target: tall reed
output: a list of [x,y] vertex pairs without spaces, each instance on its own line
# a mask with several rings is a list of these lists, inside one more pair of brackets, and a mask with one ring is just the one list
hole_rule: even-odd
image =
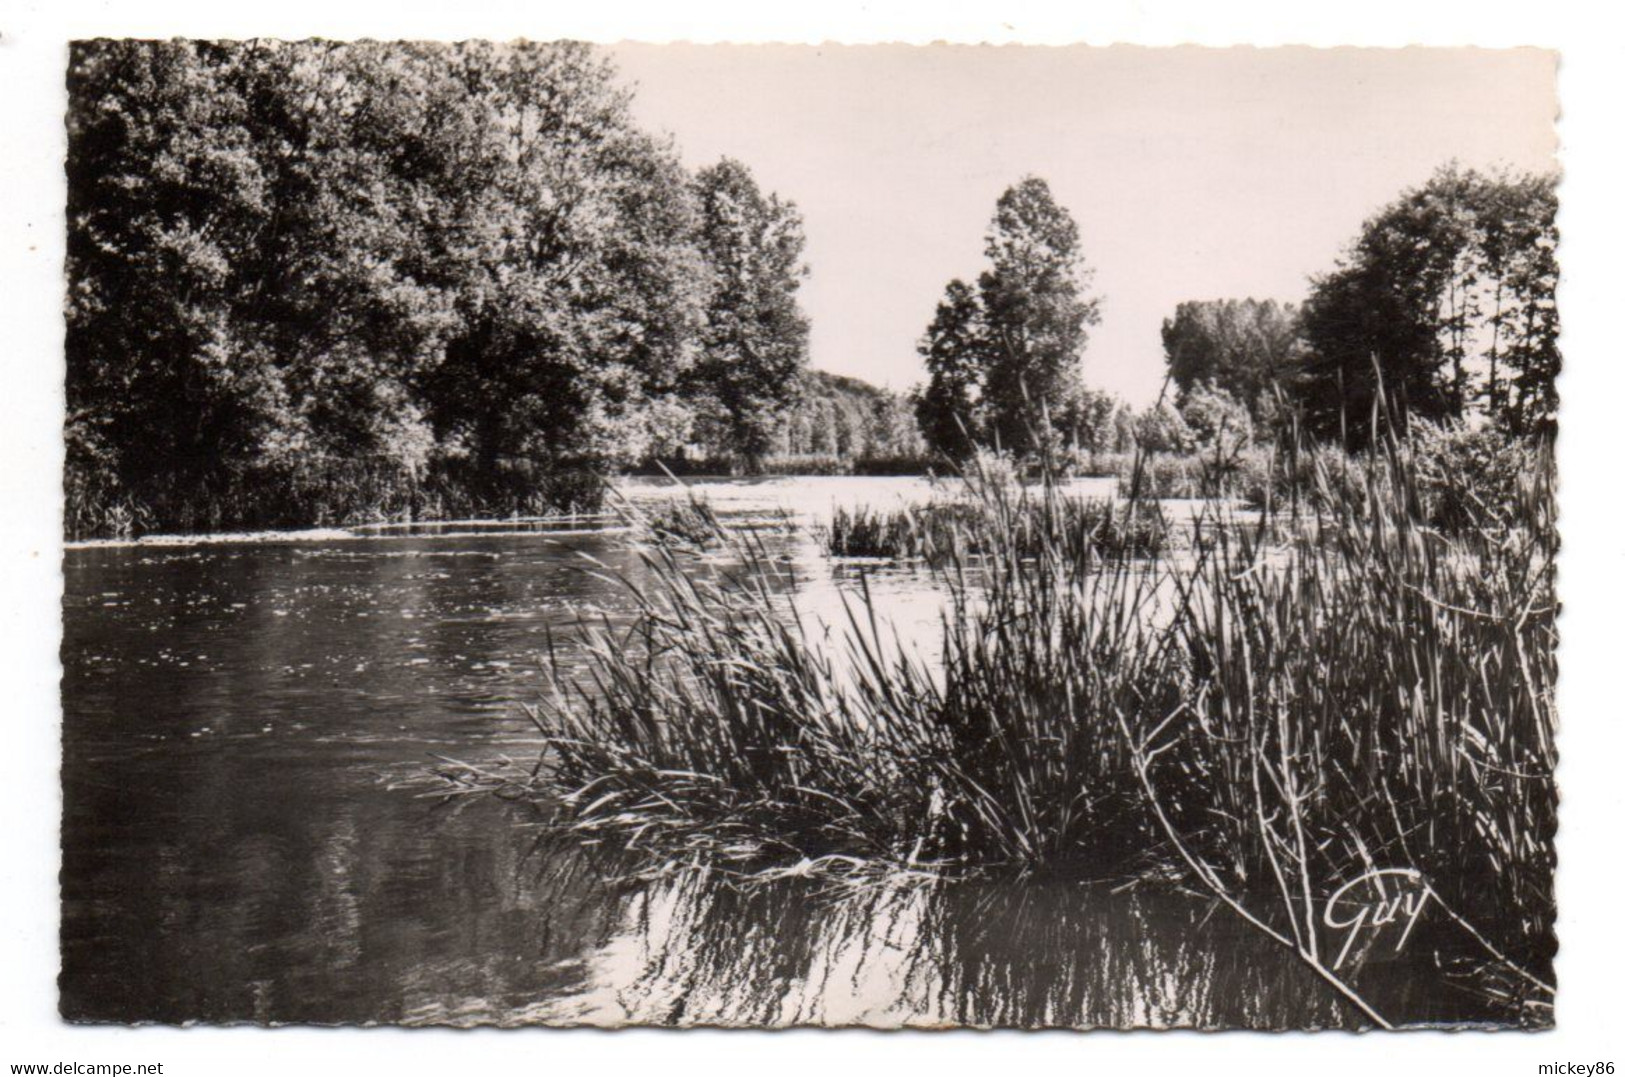
[[990,511],[985,492],[967,499],[939,500],[882,511],[864,506],[835,508],[829,526],[819,532],[829,553],[839,556],[921,560],[941,564],[971,555],[983,554],[1013,545],[1029,557],[1057,541],[1080,555],[1148,557],[1164,553],[1180,536],[1155,500],[1119,505],[1108,499],[1055,496],[1046,513],[1002,514]]

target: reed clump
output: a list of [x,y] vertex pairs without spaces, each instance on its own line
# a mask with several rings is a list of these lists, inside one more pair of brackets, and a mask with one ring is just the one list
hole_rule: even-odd
[[900,506],[889,510],[863,506],[835,508],[828,527],[820,530],[820,539],[831,555],[846,557],[868,557],[898,560],[917,559],[937,559],[951,555],[955,541],[974,526],[980,507],[967,501],[938,501],[920,505]]
[[985,489],[964,500],[939,500],[887,510],[838,506],[820,536],[830,555],[924,561],[939,565],[1013,545],[1029,558],[1058,543],[1074,556],[1154,557],[1166,552],[1179,536],[1157,501],[1123,504],[1100,498],[1053,497],[1042,511],[1005,514],[990,511]]
[[[1550,457],[1534,456],[1507,504],[1481,511],[1468,473],[1428,474],[1415,443],[1394,437],[1367,456],[1354,482],[1343,461],[1305,450],[1301,463],[1318,527],[1237,520],[1227,505],[1211,504],[1179,556],[1111,557],[1057,486],[972,485],[976,509],[935,523],[888,521],[888,550],[931,541],[947,596],[938,658],[893,643],[866,588],[851,596],[840,646],[796,610],[796,579],[750,535],[724,535],[729,558],[700,570],[664,546],[644,551],[649,581],[627,584],[638,610],[630,626],[605,623],[587,630],[587,669],[555,668],[556,691],[535,716],[550,748],[543,779],[566,824],[667,855],[698,854],[748,870],[1040,870],[1098,874],[1161,862],[1217,895],[1262,932],[1294,951],[1380,1023],[1380,1013],[1349,986],[1345,965],[1374,944],[1331,916],[1332,897],[1373,872],[1400,872],[1435,908],[1418,933],[1508,970],[1518,1005],[1544,1005],[1553,950],[1555,537]],[[1465,515],[1439,527],[1437,505]]]

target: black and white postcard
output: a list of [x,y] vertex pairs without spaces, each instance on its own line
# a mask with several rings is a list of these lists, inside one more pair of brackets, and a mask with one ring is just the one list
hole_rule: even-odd
[[[53,522],[30,556],[60,590],[29,628],[60,658],[12,721],[43,728],[60,705],[44,851],[11,858],[51,884],[47,911],[11,919],[56,960],[36,986],[64,1073],[158,1061],[183,1040],[314,1045],[305,1028],[1045,1030],[1121,1061],[1162,1038],[1099,1031],[1319,1032],[1311,1044],[1440,1043],[1402,1030],[1496,1031],[1511,1072],[1537,1072],[1568,1013],[1593,1014],[1599,916],[1601,852],[1559,842],[1617,828],[1570,741],[1611,712],[1585,671],[1600,639],[1588,614],[1601,527],[1569,471],[1597,412],[1565,315],[1599,279],[1571,276],[1570,170],[1555,41],[1391,47],[760,41],[552,32],[525,33],[266,32],[70,32],[60,42],[53,203],[25,236],[53,252],[54,338],[44,450]],[[350,1070],[378,1043],[428,1052],[569,1042],[575,1060],[629,1036],[324,1032]]]

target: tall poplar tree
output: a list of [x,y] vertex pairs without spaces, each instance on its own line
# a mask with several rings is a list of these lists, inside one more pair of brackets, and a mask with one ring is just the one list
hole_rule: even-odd
[[1030,175],[1002,193],[984,243],[990,267],[980,275],[975,291],[958,280],[951,283],[919,348],[930,378],[919,396],[918,415],[927,439],[936,451],[962,457],[974,443],[997,446],[1018,455],[1054,452],[1079,425],[1084,406],[1081,364],[1090,326],[1099,323],[1099,300],[1085,294],[1093,273],[1083,259],[1078,228],[1070,213],[1055,201],[1045,180]]

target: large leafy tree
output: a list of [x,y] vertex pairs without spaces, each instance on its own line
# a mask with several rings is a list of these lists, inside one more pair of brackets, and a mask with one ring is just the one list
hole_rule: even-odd
[[1298,395],[1311,431],[1359,443],[1365,439],[1380,387],[1395,418],[1456,419],[1479,412],[1518,431],[1542,430],[1556,421],[1553,383],[1560,363],[1557,350],[1555,193],[1550,176],[1489,176],[1452,166],[1442,169],[1423,186],[1408,192],[1367,221],[1339,267],[1316,280],[1301,317],[1306,353]]
[[378,468],[414,483],[430,462],[456,463],[464,484],[492,491],[534,489],[536,476],[579,465],[596,470],[639,454],[694,357],[707,285],[693,191],[670,146],[637,129],[611,68],[587,46],[95,41],[76,45],[70,61],[68,387],[69,480],[82,500],[137,499],[163,526],[209,526],[303,505],[338,471]]
[[413,383],[438,363],[453,325],[449,276],[429,243],[431,229],[444,203],[434,185],[423,142],[402,141],[403,118],[418,108],[430,81],[423,51],[404,46],[250,42],[240,47],[254,101],[250,114],[271,179],[271,218],[258,240],[259,262],[244,266],[249,303],[240,320],[266,336],[284,377],[301,435],[276,462],[281,470],[369,460],[420,473],[433,440]]
[[748,469],[770,450],[786,409],[797,400],[807,356],[808,324],[798,305],[797,292],[807,270],[802,260],[805,241],[801,217],[794,204],[762,191],[747,166],[727,158],[697,173],[693,185],[699,213],[698,245],[711,279],[701,335],[701,352],[694,376],[698,392],[713,399],[724,416],[726,451]]
[[988,433],[1003,447],[1020,454],[1051,447],[1056,438],[1053,418],[1066,409],[1081,383],[1081,364],[1090,326],[1099,323],[1099,300],[1084,294],[1093,272],[1084,262],[1078,228],[1070,213],[1055,201],[1046,181],[1029,175],[1000,196],[985,242],[985,253],[991,265],[979,281],[988,353],[983,389]]
[[94,42],[74,45],[68,87],[77,106],[71,115],[68,161],[67,431],[70,479],[81,473],[113,488],[126,488],[157,472],[185,485],[205,482],[217,469],[270,450],[279,434],[297,441],[284,379],[265,334],[246,316],[269,265],[261,239],[275,219],[275,173],[254,127],[250,62],[234,51],[199,44],[156,48],[139,42]]
[[622,460],[647,432],[631,429],[648,398],[670,391],[691,359],[703,292],[691,199],[673,153],[631,124],[627,95],[614,85],[612,68],[584,45],[515,46],[462,45],[432,116],[458,131],[440,159],[444,214],[432,244],[447,257],[455,318],[443,361],[426,383],[426,395],[441,437],[467,448],[485,474],[516,463],[596,466]]
[[1297,310],[1290,304],[1250,299],[1180,302],[1172,319],[1164,319],[1161,334],[1169,374],[1183,403],[1204,384],[1223,392],[1244,404],[1254,422],[1275,414],[1278,394],[1291,395],[1300,359]]
[[986,340],[980,300],[974,288],[957,279],[950,282],[918,349],[930,378],[916,399],[916,413],[922,434],[932,450],[957,461],[968,456],[980,434],[977,415],[982,378],[985,372]]

